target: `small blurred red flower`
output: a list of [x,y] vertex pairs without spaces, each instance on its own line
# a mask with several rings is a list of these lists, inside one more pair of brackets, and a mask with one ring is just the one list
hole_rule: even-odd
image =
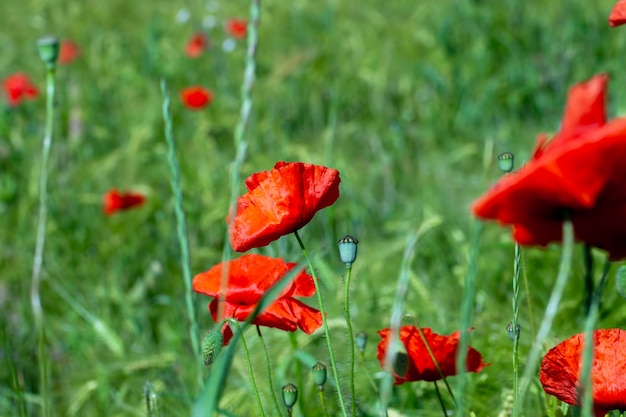
[[[436,381],[442,378],[423,341],[416,326],[401,326],[399,337],[405,348],[408,356],[408,365],[406,373],[402,375],[394,374],[394,384],[398,385],[405,382],[420,381]],[[446,336],[435,333],[429,328],[421,328],[424,336],[442,372],[445,377],[456,375],[456,359],[460,338],[460,332],[458,331]],[[468,347],[467,372],[479,372],[486,366],[480,353],[472,347]],[[377,332],[382,338],[377,349],[377,357],[381,367],[385,369],[386,351],[389,343],[390,329],[386,328]]]
[[[283,259],[254,254],[247,254],[237,259],[215,265],[207,271],[196,275],[193,280],[193,290],[197,292],[214,298],[208,306],[214,320],[217,320],[218,298],[224,303],[224,314],[226,318],[233,318],[239,321],[245,321],[268,290],[298,264],[286,263]],[[293,297],[309,297],[315,294],[315,285],[311,276],[301,271],[270,306],[251,322],[256,325],[271,327],[293,332],[299,328],[309,335],[322,325],[321,313]],[[228,272],[228,280],[226,288],[220,288],[224,266]],[[228,343],[233,333],[227,326],[224,331],[224,344]]]
[[208,105],[212,102],[213,98],[212,92],[204,87],[198,86],[194,86],[183,89],[180,93],[180,97],[184,105],[190,109],[196,110],[201,109]]
[[59,58],[59,64],[69,64],[81,55],[81,51],[78,45],[73,42],[69,40],[63,40],[60,45]]
[[[603,417],[612,410],[626,410],[626,331],[621,329],[601,329],[594,331],[594,343],[592,373],[592,379],[594,410],[596,417]],[[570,405],[580,406],[582,398],[579,381],[581,369],[581,356],[584,344],[585,334],[577,334],[562,342],[550,350],[544,357],[541,364],[540,379],[542,386],[547,393]]]
[[598,75],[587,81],[576,85],[570,90],[560,130],[550,141],[544,134],[539,137],[532,159],[518,171],[504,176],[488,191],[473,204],[474,215],[486,219],[494,219],[503,224],[513,224],[513,237],[519,244],[543,246],[562,239],[562,223],[567,215],[572,222],[576,239],[607,251],[612,260],[626,258],[626,224],[623,220],[626,215],[626,171],[623,167],[623,162],[626,158],[626,118],[616,118],[606,123],[605,99],[607,75]]
[[128,210],[142,205],[145,201],[145,196],[137,193],[121,193],[116,189],[111,189],[103,196],[103,210],[106,215],[113,215],[119,211]]
[[614,27],[622,25],[626,23],[626,0],[619,0],[614,6],[609,16],[609,23],[611,27]]
[[[247,193],[238,198],[236,215],[232,221],[229,231],[231,245],[236,252],[244,252],[252,248],[265,246],[284,235],[294,232],[306,225],[318,211],[333,204],[339,196],[340,172],[331,168],[298,162],[277,162],[272,171],[265,171],[253,174],[246,179]],[[230,223],[229,216],[226,221]]]
[[246,37],[247,31],[247,21],[243,19],[238,19],[234,18],[236,19],[231,19],[227,21],[226,26],[226,32],[231,36],[236,39],[241,39]]
[[30,78],[25,73],[15,73],[5,78],[3,82],[4,90],[7,97],[8,104],[12,107],[18,106],[23,99],[35,99],[38,95],[38,90],[30,80]]
[[201,32],[197,32],[191,36],[185,47],[185,55],[191,58],[195,58],[201,55],[204,51],[208,50],[210,45],[209,40],[205,33]]

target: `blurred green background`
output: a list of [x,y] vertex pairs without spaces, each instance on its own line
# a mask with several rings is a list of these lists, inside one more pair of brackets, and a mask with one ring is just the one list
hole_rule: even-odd
[[[221,260],[225,237],[225,217],[230,196],[228,170],[234,157],[233,131],[239,116],[241,82],[245,61],[245,41],[237,41],[233,52],[223,50],[225,20],[234,17],[247,18],[249,4],[243,1],[129,2],[120,0],[71,2],[32,0],[9,1],[0,15],[0,78],[15,72],[27,72],[43,94],[12,109],[3,102],[0,117],[0,303],[2,336],[0,376],[0,416],[15,415],[18,395],[13,378],[17,375],[31,415],[38,415],[37,341],[29,299],[37,217],[38,180],[45,113],[44,70],[35,50],[36,39],[48,33],[77,43],[83,52],[77,60],[58,69],[57,116],[49,179],[50,204],[42,290],[53,385],[52,407],[55,416],[144,416],[143,389],[148,380],[157,394],[162,415],[187,415],[195,397],[194,360],[189,341],[161,109],[160,78],[168,81],[188,219],[193,273],[204,271]],[[470,203],[500,175],[493,162],[498,152],[514,151],[518,168],[529,157],[537,133],[557,131],[568,87],[601,72],[609,72],[610,115],[626,113],[624,58],[626,30],[610,29],[606,20],[614,0],[526,1],[293,0],[263,2],[257,75],[247,157],[241,171],[242,179],[254,172],[269,169],[279,160],[309,162],[334,167],[341,172],[341,197],[334,206],[319,213],[301,233],[319,269],[341,371],[347,375],[347,337],[342,316],[342,265],[334,242],[348,233],[360,239],[359,257],[354,267],[351,311],[355,330],[370,334],[365,364],[357,362],[357,397],[364,414],[377,400],[364,374],[380,372],[375,356],[376,330],[387,326],[406,238],[425,222],[436,225],[418,242],[406,312],[417,317],[421,325],[444,335],[460,329],[459,307],[467,264]],[[471,344],[492,364],[481,373],[469,376],[469,407],[478,416],[506,416],[512,384],[511,344],[505,329],[511,318],[513,246],[507,230],[489,224],[483,233]],[[263,332],[273,355],[276,386],[296,381],[301,391],[296,415],[322,415],[308,370],[315,360],[327,361],[323,333],[290,335],[269,328]],[[559,248],[524,251],[529,293],[522,289],[520,350],[522,366],[556,276]],[[582,330],[582,258],[579,253],[547,347]],[[400,415],[441,415],[432,384],[413,382],[396,388],[392,406]],[[238,416],[256,415],[243,359],[236,359],[221,406]],[[112,187],[146,193],[148,201],[144,207],[107,218],[102,213],[101,196]],[[626,316],[612,280],[604,296],[599,327],[623,327]],[[216,95],[208,109],[191,112],[181,104],[176,92],[190,85],[204,85]],[[303,259],[293,238],[287,237],[257,251],[296,262]],[[532,386],[525,416],[542,416],[557,403],[545,397],[538,383]],[[189,37],[200,29],[208,34],[212,48],[196,60],[182,54]],[[258,379],[264,381],[265,369],[255,332],[247,333]],[[205,296],[194,298],[202,334],[212,329]],[[328,391],[329,407],[336,413],[335,397]]]

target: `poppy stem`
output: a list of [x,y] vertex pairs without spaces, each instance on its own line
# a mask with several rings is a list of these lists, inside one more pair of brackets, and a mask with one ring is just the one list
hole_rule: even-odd
[[322,318],[322,322],[330,360],[333,373],[336,384],[338,399],[341,410],[344,417],[347,417],[346,409],[340,386],[338,373],[328,326],[321,290],[315,270],[313,266],[307,250],[297,231],[294,231],[294,234],[302,251],[303,255],[307,261],[308,267],[314,282],[319,305]]
[[326,403],[323,389],[319,389],[321,390],[318,390],[320,399],[322,406],[323,412],[324,410],[324,415],[325,417],[329,417],[329,416]]
[[352,267],[351,264],[346,266],[346,272],[344,294],[344,313],[349,337],[350,355],[350,378],[351,404],[352,417],[356,417],[356,405],[355,382],[354,378],[355,374],[355,346],[353,330],[351,324],[349,299],[350,285]]
[[49,401],[50,397],[49,378],[49,365],[46,340],[44,311],[41,302],[40,292],[46,236],[48,193],[47,195],[48,166],[53,135],[54,115],[55,79],[56,65],[47,65],[46,80],[46,115],[45,132],[42,145],[42,155],[39,180],[39,197],[38,220],[36,236],[36,244],[33,264],[31,289],[30,298],[37,336],[39,377],[41,403],[41,416],[46,417],[50,416]]
[[180,260],[185,286],[185,297],[188,323],[189,327],[189,334],[196,365],[196,383],[199,388],[203,386],[201,361],[199,328],[196,317],[193,300],[192,280],[190,254],[186,218],[183,203],[184,202],[180,176],[180,170],[176,155],[176,145],[174,139],[172,118],[169,109],[170,98],[165,80],[161,79],[161,89],[163,97],[162,112],[165,125],[165,137],[168,148],[168,160],[171,176],[171,185],[174,197],[176,224],[177,222],[177,234],[180,250]]
[[272,395],[271,395],[275,408],[277,415],[282,415],[281,411],[281,407],[280,407],[276,396],[274,384],[272,376],[272,368],[270,364],[268,352],[264,339],[262,335],[260,327],[257,325],[256,327],[257,333],[261,341],[261,344],[263,348],[265,363],[266,363],[269,383],[269,387]]
[[437,381],[433,381],[434,383],[437,395],[441,408],[443,412],[444,417],[447,417],[447,411],[441,395],[440,390],[438,386]]
[[523,372],[518,395],[518,408],[513,410],[512,417],[519,417],[519,409],[523,409],[524,399],[533,378],[537,364],[539,360],[543,344],[549,333],[567,282],[572,261],[574,243],[573,228],[571,221],[567,218],[563,223],[563,234],[562,251],[557,278],[545,311],[543,319],[530,351],[527,357],[526,365]]
[[520,245],[516,242],[514,252],[513,283],[513,298],[512,302],[513,312],[513,319],[511,325],[513,348],[512,354],[513,358],[513,414],[518,406],[517,399],[518,395],[519,375],[519,354],[518,350],[520,333],[519,327],[519,281],[521,266],[521,250]]

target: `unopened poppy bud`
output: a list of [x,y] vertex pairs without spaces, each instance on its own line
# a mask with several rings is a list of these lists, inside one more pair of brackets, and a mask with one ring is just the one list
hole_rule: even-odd
[[48,68],[53,68],[56,64],[59,54],[59,41],[56,37],[52,36],[44,36],[37,41],[37,45],[39,53],[41,59]]
[[363,354],[365,350],[367,343],[368,338],[367,334],[363,331],[359,331],[355,336],[355,342],[361,354]]
[[297,387],[293,384],[290,383],[282,387],[282,393],[283,401],[288,410],[291,410],[297,401],[298,391]]
[[322,362],[317,362],[312,368],[312,375],[314,383],[317,385],[319,390],[322,390],[327,378],[327,368]]
[[202,344],[203,361],[205,366],[210,366],[215,360],[221,351],[223,343],[223,334],[219,331],[212,331],[203,339]]
[[516,337],[519,339],[520,332],[521,328],[519,324],[520,323],[516,324],[516,328],[514,332],[513,327],[513,323],[511,322],[507,325],[506,329],[508,334],[511,341],[515,341]]
[[404,345],[401,344],[396,354],[393,364],[393,372],[397,375],[401,377],[407,374],[409,367],[409,358],[408,353]]
[[340,256],[341,260],[345,263],[348,268],[352,266],[352,263],[356,260],[357,254],[358,240],[351,236],[348,235],[338,241]]
[[509,173],[513,170],[514,166],[514,154],[513,154],[509,152],[505,152],[498,155],[497,159],[498,159],[499,168],[505,173]]

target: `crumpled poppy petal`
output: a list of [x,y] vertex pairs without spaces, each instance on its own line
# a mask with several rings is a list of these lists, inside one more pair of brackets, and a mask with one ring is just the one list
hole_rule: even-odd
[[12,107],[19,105],[23,99],[33,99],[37,97],[39,93],[37,87],[33,84],[28,76],[24,73],[14,73],[3,80],[3,85],[8,104]]
[[211,91],[201,86],[193,86],[181,90],[180,94],[180,98],[184,105],[188,108],[192,110],[199,110],[205,107],[211,103],[213,99],[213,95]]
[[619,0],[614,6],[609,16],[609,23],[611,27],[616,27],[622,25],[626,23],[626,0]]
[[318,211],[333,204],[339,196],[340,172],[331,168],[298,162],[292,163],[278,162],[273,170],[251,175],[246,181],[249,192],[238,198],[237,213],[229,228],[230,241],[234,251],[243,252],[253,248],[265,246],[282,236],[296,231],[308,223]]
[[103,210],[106,215],[112,215],[120,211],[128,210],[142,205],[145,201],[145,196],[137,193],[121,193],[116,189],[110,189],[103,197]]

